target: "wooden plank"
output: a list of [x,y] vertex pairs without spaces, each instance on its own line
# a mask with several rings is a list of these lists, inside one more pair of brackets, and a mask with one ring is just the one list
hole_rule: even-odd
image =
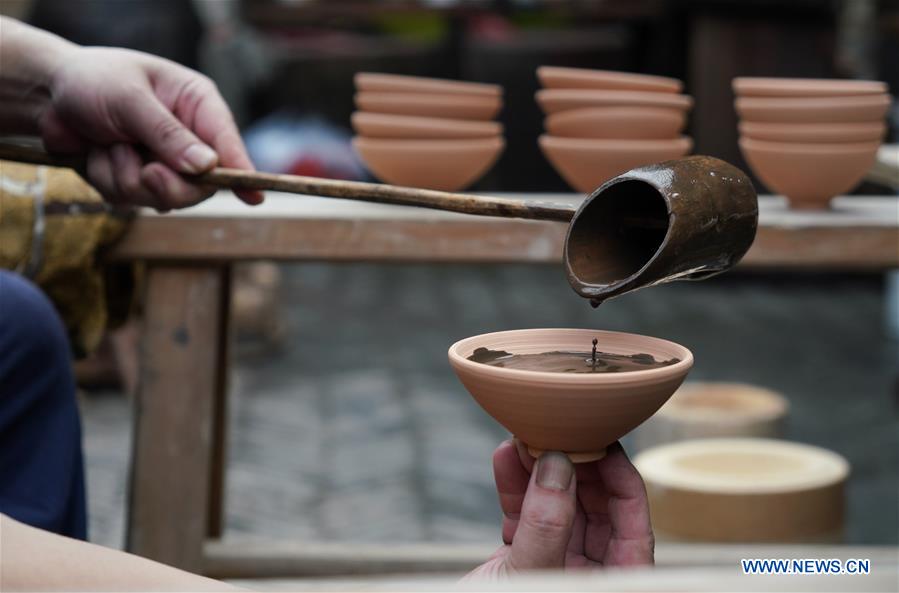
[[855,591],[895,593],[899,572],[894,564],[879,565],[872,562],[870,575],[833,574],[743,575],[738,564],[727,567],[708,567],[685,570],[679,568],[635,567],[624,569],[531,572],[499,580],[476,579],[459,581],[459,574],[326,579],[258,580],[231,581],[235,585],[252,589],[287,591],[343,592],[347,591],[414,592],[487,592],[522,593],[527,592],[618,593],[631,592],[640,593],[684,591],[697,592],[718,592],[781,591],[819,593]]
[[207,531],[208,485],[212,455],[213,402],[215,397],[222,281],[222,273],[219,267],[167,267],[153,265],[147,269],[147,292],[141,352],[140,379],[135,402],[135,426],[127,541],[128,551],[177,567],[195,571],[201,569],[203,544]]
[[[412,544],[359,544],[347,542],[303,544],[299,543],[228,540],[207,543],[205,549],[204,574],[218,578],[236,579],[370,575],[435,572],[464,573],[485,561],[497,548],[499,544],[438,544],[425,542]],[[694,544],[659,542],[656,547],[656,564],[659,568],[720,567],[738,569],[741,558],[869,558],[874,566],[884,567],[897,564],[899,548],[892,546]]]
[[222,537],[226,492],[226,482],[228,431],[228,405],[232,348],[233,340],[231,320],[231,303],[233,270],[233,266],[223,266],[219,291],[219,309],[217,358],[213,406],[212,431],[212,444],[209,485],[209,499],[206,537],[217,538]]
[[[264,205],[257,208],[246,207],[224,193],[195,208],[163,216],[148,214],[140,216],[124,239],[107,256],[115,261],[136,259],[202,261],[269,259],[297,261],[386,261],[559,263],[566,226],[560,223],[481,217],[411,208],[272,194]],[[892,197],[865,198],[849,197],[836,200],[835,210],[819,212],[790,211],[780,198],[760,197],[760,228],[755,242],[740,267],[807,267],[821,269],[881,269],[899,267],[899,199]],[[582,195],[534,195],[534,200],[577,203]]]

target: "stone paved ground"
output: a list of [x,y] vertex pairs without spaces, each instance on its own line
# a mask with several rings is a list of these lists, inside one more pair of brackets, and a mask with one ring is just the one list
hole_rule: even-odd
[[[897,543],[899,449],[896,401],[897,346],[883,336],[881,287],[875,279],[852,279],[731,276],[695,284],[676,284],[639,292],[592,310],[569,289],[558,267],[310,265],[285,266],[285,302],[290,331],[284,348],[274,353],[243,347],[235,373],[227,510],[227,533],[281,538],[374,541],[498,541],[498,511],[492,484],[489,454],[505,433],[472,402],[446,364],[446,348],[455,340],[480,332],[524,327],[569,326],[635,331],[672,339],[690,347],[697,358],[691,379],[751,381],[781,391],[792,401],[788,438],[828,447],[848,457],[854,468],[849,491],[848,540],[860,543]],[[92,540],[121,547],[130,432],[128,404],[115,393],[92,394],[83,400]]]

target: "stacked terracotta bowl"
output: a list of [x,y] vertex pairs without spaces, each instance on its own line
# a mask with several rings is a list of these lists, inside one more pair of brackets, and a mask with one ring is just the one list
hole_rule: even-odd
[[492,120],[502,107],[502,88],[496,85],[376,73],[357,73],[354,79],[357,91],[355,103],[358,110],[352,116],[352,125],[357,135],[353,140],[354,147],[366,165],[378,179],[391,184],[450,191],[460,190],[471,185],[489,170],[504,148],[502,125]]
[[827,209],[832,197],[852,190],[875,162],[877,152],[886,131],[884,119],[891,103],[885,83],[876,81],[770,78],[735,78],[732,85],[736,96],[735,108],[739,116],[740,148],[750,167],[769,189],[788,197],[791,207],[798,209]]
[[610,71],[543,66],[537,69],[537,76],[543,88],[536,93],[536,100],[546,116],[544,124],[547,133],[539,138],[539,144],[545,156],[570,186],[579,192],[590,193],[605,181],[634,167],[684,156],[692,150],[692,139],[681,134],[693,102],[691,97],[681,94],[682,84],[679,80],[657,76]]

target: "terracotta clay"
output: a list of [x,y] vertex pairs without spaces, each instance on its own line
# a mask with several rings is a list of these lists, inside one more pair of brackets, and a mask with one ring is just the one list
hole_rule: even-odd
[[475,95],[479,96],[498,97],[502,96],[502,87],[494,84],[472,82],[381,73],[359,72],[353,77],[357,91],[366,91],[400,93],[419,93]]
[[840,538],[843,525],[846,480],[849,474],[849,464],[842,456],[821,448],[785,441],[755,438],[713,439],[687,441],[656,447],[640,453],[633,461],[646,483],[654,530],[661,539],[726,542],[832,542]]
[[820,142],[828,143],[878,141],[882,140],[886,133],[886,123],[882,122],[793,124],[785,123],[741,121],[738,126],[741,135],[754,139],[781,142],[807,142],[811,143]]
[[741,96],[794,97],[832,97],[852,95],[870,95],[883,94],[888,91],[888,86],[885,82],[864,80],[822,79],[747,77],[746,77],[733,78],[732,85],[734,93]]
[[670,93],[663,93],[617,90],[565,89],[541,89],[535,94],[536,100],[544,113],[548,115],[565,110],[604,106],[640,106],[663,107],[686,111],[692,107],[694,101],[690,96]]
[[874,122],[882,120],[889,109],[891,98],[886,94],[841,97],[815,97],[811,98],[799,97],[772,98],[766,97],[738,97],[735,102],[736,111],[741,118],[748,121],[790,123],[827,123]]
[[354,147],[368,168],[380,179],[388,183],[436,190],[455,191],[467,187],[479,179],[495,162],[506,144],[502,138],[421,140],[415,139],[390,139],[355,137],[352,142]]
[[359,111],[352,114],[351,121],[353,129],[360,135],[372,138],[446,139],[455,138],[487,138],[500,136],[504,130],[501,123],[490,121],[447,119],[364,112]]
[[854,188],[874,163],[880,142],[854,143],[788,143],[757,140],[743,137],[739,142],[742,153],[753,170],[768,188],[789,198],[791,207],[799,209],[826,209],[832,196],[844,194]]
[[502,99],[498,96],[490,96],[412,93],[391,93],[366,91],[355,94],[355,104],[361,111],[415,116],[436,117],[471,120],[490,120],[497,115],[502,105]]
[[692,141],[688,136],[669,140],[636,140],[569,138],[542,135],[539,139],[540,148],[546,157],[567,183],[577,191],[584,193],[591,192],[605,181],[632,168],[651,163],[673,159],[688,154],[692,147]]
[[542,86],[548,88],[565,88],[629,90],[655,92],[680,93],[683,87],[682,81],[672,78],[627,72],[548,66],[537,67],[537,76]]
[[553,136],[583,138],[657,139],[669,139],[678,137],[686,122],[686,115],[682,110],[658,107],[620,106],[618,107],[595,107],[562,111],[546,117],[544,124],[548,133]]
[[[600,458],[605,448],[651,416],[681,384],[694,362],[690,350],[672,342],[640,335],[582,329],[524,329],[484,334],[459,341],[449,348],[449,361],[464,386],[484,410],[534,451],[553,450],[575,455],[577,461]],[[679,358],[680,362],[666,367],[640,371],[598,374],[554,373],[502,368],[466,360],[478,348],[500,349],[516,354],[579,350],[586,349],[595,337],[603,351],[623,354],[648,353],[659,359]]]

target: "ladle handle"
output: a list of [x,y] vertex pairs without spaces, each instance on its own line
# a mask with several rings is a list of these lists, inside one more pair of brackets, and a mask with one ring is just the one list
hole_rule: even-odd
[[[206,173],[194,176],[185,176],[193,182],[225,189],[249,189],[279,191],[312,196],[419,207],[494,217],[570,221],[575,213],[576,207],[572,205],[560,204],[447,192],[382,184],[291,175],[266,173],[218,167]],[[72,168],[79,171],[85,171],[85,161],[81,158],[50,154],[36,147],[0,141],[0,159],[42,165]]]

